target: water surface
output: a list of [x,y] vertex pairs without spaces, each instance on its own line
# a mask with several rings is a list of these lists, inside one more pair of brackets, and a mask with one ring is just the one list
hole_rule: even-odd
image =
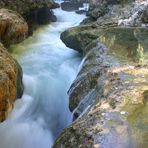
[[60,33],[66,29],[70,27],[78,25],[84,18],[85,16],[76,14],[73,12],[65,12],[59,9],[53,11],[58,19],[58,21],[49,25],[43,26],[36,31],[35,32],[32,37],[30,37],[23,42],[17,45],[11,47],[12,54],[19,62],[23,69],[23,81],[25,89],[22,98],[15,102],[15,106],[12,112],[6,121],[0,124],[0,148],[49,148],[52,146],[53,142],[62,129],[70,124],[72,119],[72,115],[68,107],[69,102],[67,92],[78,71],[78,68],[81,61],[81,56],[75,51],[66,47],[60,39]]

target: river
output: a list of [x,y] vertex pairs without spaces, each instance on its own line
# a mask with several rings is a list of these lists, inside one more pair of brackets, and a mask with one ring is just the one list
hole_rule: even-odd
[[46,25],[41,27],[35,31],[33,35],[21,43],[11,47],[12,54],[19,62],[23,69],[23,83],[25,88],[23,96],[15,102],[14,108],[6,121],[0,124],[0,148],[51,148],[55,139],[62,130],[64,128],[70,124],[72,120],[72,113],[70,112],[68,107],[69,103],[67,92],[70,86],[77,74],[82,57],[75,51],[66,47],[60,39],[60,33],[66,29],[70,27],[78,25],[85,17],[84,15],[79,15],[73,12],[66,12],[59,9],[55,9],[54,13],[57,17],[57,22]]

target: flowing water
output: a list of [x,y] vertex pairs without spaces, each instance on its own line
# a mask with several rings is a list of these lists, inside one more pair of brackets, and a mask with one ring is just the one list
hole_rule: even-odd
[[53,11],[58,18],[58,22],[42,27],[36,31],[33,36],[21,43],[12,47],[12,54],[19,62],[23,69],[24,74],[23,77],[23,81],[25,88],[24,93],[21,99],[18,99],[15,103],[14,109],[6,121],[0,124],[0,148],[50,148],[58,134],[60,133],[62,129],[70,124],[72,119],[72,115],[68,107],[69,102],[67,92],[72,82],[76,76],[81,59],[80,55],[75,51],[66,47],[60,39],[60,33],[69,27],[77,25],[83,20],[85,16],[76,14],[73,12],[66,12],[59,9]]

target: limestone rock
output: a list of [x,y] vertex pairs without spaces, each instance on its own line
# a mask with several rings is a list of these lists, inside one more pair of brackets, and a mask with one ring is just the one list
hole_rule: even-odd
[[142,14],[141,18],[143,23],[148,23],[148,5],[147,5],[142,13]]
[[[104,53],[108,51],[107,50],[104,46],[104,48],[100,47],[99,51],[97,50],[96,49],[93,53],[93,46],[94,46],[99,42],[101,42],[107,46],[110,50],[110,54],[116,54],[119,59],[123,61],[130,62],[135,62],[139,63],[140,62],[147,63],[147,53],[148,39],[147,41],[148,33],[148,29],[144,28],[135,28],[137,29],[131,28],[109,28],[105,29],[101,32],[94,31],[94,32],[99,34],[100,35],[97,40],[95,40],[84,48],[83,52],[84,56],[86,54],[84,63],[76,79],[72,85],[69,91],[70,101],[70,108],[72,111],[77,107],[80,102],[83,103],[83,106],[81,105],[81,110],[83,110],[82,108],[86,108],[86,107],[82,101],[82,97],[87,103],[87,98],[89,98],[89,102],[91,102],[90,99],[91,98],[96,96],[94,89],[96,85],[98,77],[106,70],[106,68],[110,67],[110,62],[107,62],[107,59],[104,59]],[[109,58],[110,60],[110,57],[106,57]],[[81,114],[82,112],[78,113]],[[106,62],[103,61],[106,60]],[[105,64],[102,63],[104,62]]]
[[56,3],[52,0],[1,0],[0,3],[0,8],[6,8],[17,12],[23,16],[25,16],[31,12],[31,11],[46,7],[47,8],[53,9],[54,8],[58,7],[58,4]]
[[140,26],[147,26],[148,22],[147,23],[148,13],[148,2],[144,1],[143,2],[141,1],[142,2],[133,3],[130,5],[125,6],[124,10],[122,10],[122,14],[123,13],[119,18],[118,23],[118,25],[123,26],[129,26],[133,27]]
[[24,19],[25,19],[28,24],[29,28],[29,34],[32,34],[34,29],[35,30],[38,26],[38,25],[42,24],[46,24],[52,21],[55,21],[56,19],[56,18],[53,14],[52,9],[59,7],[59,4],[56,3],[52,0],[1,0],[0,3],[0,9],[3,8],[9,9],[17,12],[21,15],[22,15]]
[[128,27],[124,28],[122,27],[118,27],[117,24],[108,23],[106,24],[98,24],[92,23],[88,25],[79,25],[81,26],[71,28],[65,31],[61,34],[61,38],[62,40],[66,45],[67,46],[76,50],[80,52],[85,55],[91,48],[91,47],[93,43],[92,41],[94,41],[97,39],[101,42],[108,46],[110,48],[116,48],[120,51],[125,51],[129,49],[132,51],[139,48],[138,46],[142,45],[145,50],[147,50],[147,43],[148,29],[144,27],[132,27],[134,28]]
[[90,31],[93,30],[93,25],[87,25],[85,26],[80,26],[71,28],[65,31],[61,34],[61,39],[66,45],[67,46],[70,48],[74,49],[80,52],[80,53],[84,53],[85,48],[90,42],[91,44],[91,41],[98,38],[98,35],[93,33],[93,32]]
[[28,34],[28,26],[25,20],[17,13],[13,11],[6,9],[0,9],[0,36],[1,42],[6,46],[10,46],[8,45],[13,44],[21,41],[25,39]]
[[[107,50],[104,46],[104,48],[100,47],[99,51],[97,50],[96,49],[93,53],[93,47],[99,42],[100,42],[106,45],[110,50],[110,54],[117,55],[118,58],[122,61],[131,62],[143,63],[147,63],[148,32],[148,28],[131,28],[111,27],[109,28],[105,27],[101,28],[100,26],[98,27],[94,27],[87,25],[83,26],[81,26],[74,28],[72,28],[65,32],[63,33],[68,36],[66,36],[62,38],[64,42],[67,46],[79,51],[84,55],[86,55],[85,60],[81,69],[76,79],[72,85],[68,93],[69,93],[70,99],[70,104],[69,106],[71,111],[75,111],[74,112],[75,117],[79,116],[87,107],[89,104],[93,102],[97,95],[96,91],[94,89],[96,85],[98,77],[111,65],[110,62],[107,62],[107,58],[111,58],[107,56],[105,60],[104,55],[104,53],[108,51]],[[113,62],[114,64],[117,62]],[[90,37],[93,36],[94,38]],[[70,43],[72,42],[73,44]]]
[[4,121],[6,118],[9,112],[12,110],[15,99],[21,97],[21,96],[23,92],[22,75],[22,70],[18,63],[14,60],[3,46],[4,45],[0,44],[0,121]]
[[89,16],[97,20],[98,18],[103,16],[107,14],[107,13],[111,13],[109,12],[113,10],[111,10],[114,6],[115,5],[122,5],[123,8],[123,4],[125,4],[129,2],[130,1],[135,1],[133,0],[125,0],[127,1],[123,0],[90,0],[90,8],[88,13],[88,17]]
[[[144,8],[145,6],[138,1],[138,4],[134,3],[124,3],[123,7],[120,3],[106,6],[110,9],[104,15],[96,17],[96,21],[88,21],[80,26],[71,28],[65,31],[61,35],[61,39],[67,46],[80,52],[85,56],[83,64],[79,73],[76,79],[69,90],[70,108],[73,113],[75,121],[69,127],[64,130],[55,143],[54,148],[61,147],[65,148],[70,147],[74,147],[89,148],[93,147],[110,148],[115,147],[119,148],[138,147],[147,148],[147,136],[148,131],[146,128],[142,128],[138,125],[144,125],[141,127],[147,127],[148,120],[145,118],[148,114],[147,91],[148,87],[147,83],[148,79],[147,71],[148,73],[148,52],[147,54],[148,46],[148,31],[147,27],[142,25],[142,16],[146,13]],[[122,18],[130,18],[134,13],[140,10],[142,10],[133,23],[129,25],[123,25],[119,26],[118,21]]]
[[[148,131],[146,128],[142,128],[137,125],[143,125],[143,127],[147,127],[147,119],[145,118],[148,114],[147,93],[147,79],[148,65],[135,65],[134,62],[129,65],[122,61],[118,60],[118,53],[113,56],[109,53],[109,49],[103,45],[98,42],[95,47],[89,52],[83,65],[81,73],[78,77],[78,79],[86,73],[85,69],[91,69],[95,68],[99,70],[99,74],[95,80],[95,82],[91,90],[86,91],[81,99],[80,103],[74,111],[74,113],[79,118],[76,120],[66,129],[63,132],[55,142],[54,148],[61,147],[65,148],[70,147],[84,147],[88,148],[93,147],[111,148],[112,146],[121,148],[134,147],[136,146],[146,148],[147,146],[147,135]],[[87,82],[80,85],[79,86],[80,82],[75,85],[78,89],[85,90],[86,88]],[[89,94],[95,91],[93,97]],[[92,79],[89,83],[92,83],[94,79]],[[79,91],[79,96],[81,93]]]
[[75,0],[68,0],[70,1],[65,1],[61,3],[61,8],[66,11],[71,11],[78,10],[80,6],[81,8],[83,5],[83,1]]

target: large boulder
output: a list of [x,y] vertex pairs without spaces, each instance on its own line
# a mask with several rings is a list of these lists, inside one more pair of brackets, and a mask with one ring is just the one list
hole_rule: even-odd
[[65,44],[67,46],[70,48],[74,49],[80,52],[80,53],[84,53],[84,51],[87,45],[91,43],[93,39],[94,40],[98,38],[98,34],[96,33],[94,33],[94,26],[92,25],[83,25],[85,26],[80,26],[71,28],[66,30],[62,33],[61,34],[61,39]]
[[[138,62],[145,63],[147,60],[148,33],[148,29],[144,28],[123,28],[119,27],[96,29],[95,27],[93,31],[92,27],[89,32],[88,25],[87,28],[83,33],[84,26],[82,27],[82,31],[78,30],[81,28],[79,25],[78,29],[76,26],[75,30],[72,35],[66,37],[66,42],[65,42],[68,47],[72,47],[76,50],[81,51],[82,55],[87,55],[85,58],[85,61],[77,77],[77,78],[72,85],[69,91],[70,101],[70,108],[72,112],[78,105],[85,96],[90,92],[87,96],[87,97],[91,98],[92,94],[93,96],[97,96],[94,93],[94,88],[98,78],[107,65],[102,65],[102,61],[106,59],[102,59],[100,55],[102,54],[103,55],[105,51],[104,48],[98,52],[94,52],[96,53],[94,55],[90,53],[88,57],[88,51],[89,52],[91,52],[92,48],[97,42],[101,42],[107,46],[110,50],[110,53],[118,55],[118,59],[129,62]],[[72,42],[67,42],[67,39],[71,41],[74,40],[73,44],[68,44]],[[89,37],[88,33],[90,33],[90,38],[87,37]],[[98,56],[101,59],[97,59]],[[72,45],[77,45],[76,47]],[[92,37],[93,35],[94,39]],[[82,106],[81,109],[82,111]]]
[[27,22],[29,26],[29,34],[32,34],[33,30],[35,30],[37,28],[38,24],[46,24],[50,22],[51,21],[55,21],[56,19],[56,18],[53,14],[52,9],[59,7],[59,5],[52,0],[1,0],[0,3],[0,9],[3,8],[9,9],[17,12],[24,17],[24,18]]
[[70,48],[74,49],[78,51],[84,55],[90,50],[93,44],[92,40],[93,41],[95,41],[97,39],[101,42],[108,46],[110,48],[116,48],[120,51],[127,51],[129,48],[132,51],[139,48],[139,44],[141,44],[143,45],[146,51],[148,30],[146,27],[125,27],[127,28],[117,26],[117,24],[110,23],[98,25],[97,23],[91,23],[93,24],[86,25],[82,25],[68,29],[61,34],[61,40]]
[[83,5],[83,1],[75,0],[67,0],[61,3],[61,8],[66,11],[71,11],[78,10],[80,6],[81,8]]
[[14,102],[16,98],[20,98],[23,92],[22,75],[22,70],[18,63],[12,57],[3,46],[4,45],[0,44],[0,121],[4,121],[8,115],[11,110],[12,110]]
[[133,1],[135,0],[91,0],[89,1],[90,3],[90,8],[88,13],[88,17],[89,16],[97,20],[98,18],[103,16],[108,13],[109,13],[110,9],[111,9],[115,6],[113,5],[122,5],[123,8],[123,4],[125,4],[129,2]]
[[[110,53],[110,49],[106,47],[98,42],[96,42],[96,46],[89,52],[85,58],[85,60],[81,70],[73,87],[72,92],[78,90],[74,94],[73,100],[76,98],[72,107],[76,107],[74,111],[75,118],[78,118],[69,127],[65,129],[56,141],[53,147],[56,148],[61,147],[65,148],[70,147],[82,147],[88,148],[92,147],[96,148],[100,147],[105,148],[109,148],[116,147],[123,148],[134,147],[136,146],[146,148],[147,146],[147,136],[148,131],[146,127],[147,127],[147,119],[145,118],[148,114],[148,95],[147,78],[148,66],[146,65],[135,64],[134,61],[130,63],[133,59],[131,58],[127,59],[122,53]],[[98,71],[94,77],[94,78],[89,75],[94,73],[94,71]],[[120,55],[124,59],[119,60]]]
[[[65,148],[70,147],[83,147],[88,148],[92,147],[97,148],[99,147],[104,148],[110,148],[115,147],[119,148],[138,147],[147,148],[147,138],[148,134],[147,125],[148,120],[144,117],[148,116],[148,88],[147,83],[148,75],[147,77],[148,67],[148,29],[142,23],[147,13],[145,8],[147,4],[142,1],[138,1],[135,3],[123,3],[124,8],[120,3],[114,5],[110,4],[108,11],[104,15],[97,17],[95,22],[90,22],[80,26],[68,29],[61,34],[62,41],[69,47],[81,52],[85,57],[79,73],[76,79],[71,86],[69,93],[70,104],[69,106],[74,116],[73,120],[75,120],[70,126],[63,131],[56,141],[53,147],[56,148],[61,147]],[[129,18],[130,22],[128,24],[124,23],[119,26],[119,20],[123,18]],[[132,17],[134,13],[139,15]],[[131,19],[135,17],[137,19]]]
[[58,4],[56,3],[52,0],[1,0],[0,3],[0,8],[5,8],[16,11],[23,16],[24,16],[28,15],[31,11],[41,9],[39,8],[44,8],[44,7],[52,9],[58,7]]
[[122,26],[129,26],[133,27],[140,26],[147,26],[148,24],[148,20],[147,22],[148,16],[148,2],[146,1],[140,1],[142,2],[133,3],[130,5],[125,6],[124,11],[121,9],[122,14],[119,18],[118,16],[118,24]]
[[97,24],[107,23],[107,22],[111,23],[115,23],[121,26],[128,26],[133,27],[142,26],[146,26],[148,25],[147,20],[147,16],[148,2],[144,0],[137,0],[135,3],[135,0],[114,0],[116,1],[108,0],[90,0],[90,5],[89,10],[87,14],[88,17],[83,23],[87,24],[93,21],[96,21]]
[[6,46],[10,46],[8,45],[13,44],[19,42],[23,40],[27,37],[28,33],[28,26],[25,20],[24,19],[24,18],[14,11],[13,11],[6,9],[0,9],[0,36],[1,42]]

